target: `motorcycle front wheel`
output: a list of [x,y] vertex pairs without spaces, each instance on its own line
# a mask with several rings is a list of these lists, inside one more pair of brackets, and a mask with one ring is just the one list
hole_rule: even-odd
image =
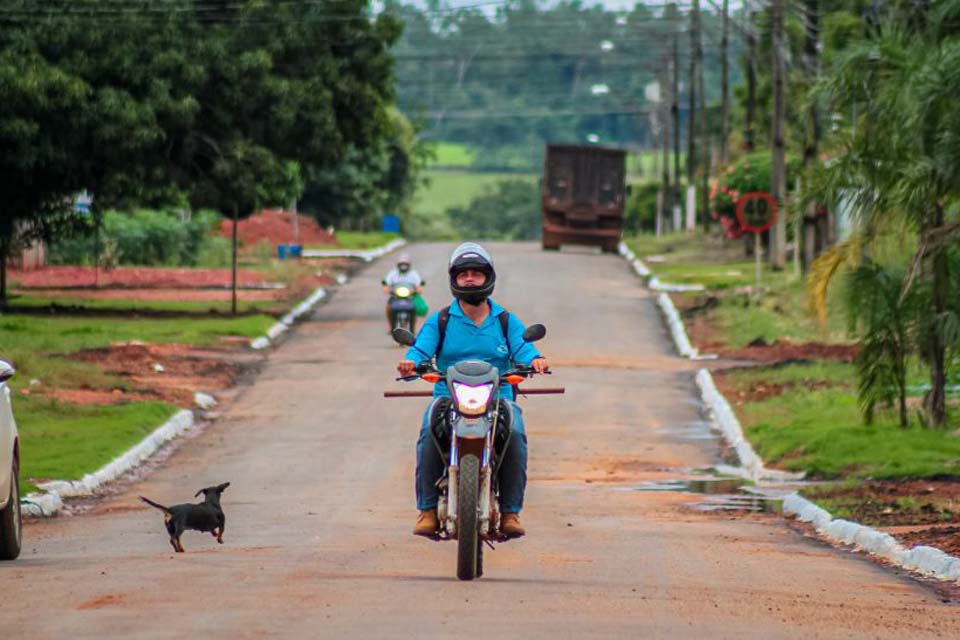
[[479,559],[479,546],[480,542],[478,526],[479,460],[476,455],[465,455],[460,459],[458,481],[457,527],[458,543],[457,576],[460,580],[471,580],[478,577]]

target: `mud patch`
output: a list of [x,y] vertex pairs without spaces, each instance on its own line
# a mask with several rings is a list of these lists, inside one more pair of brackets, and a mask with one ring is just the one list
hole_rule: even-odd
[[116,404],[135,401],[162,400],[184,407],[193,406],[194,391],[216,392],[234,386],[244,374],[253,370],[262,359],[261,355],[248,353],[235,344],[226,344],[219,349],[201,348],[180,344],[123,343],[104,348],[84,350],[71,354],[71,358],[95,364],[105,372],[129,381],[128,389],[99,390],[91,389],[49,389],[40,392],[60,400],[82,404]]
[[731,368],[720,371],[715,371],[713,375],[716,386],[728,401],[735,405],[743,405],[747,403],[763,401],[795,389],[801,389],[812,391],[835,388],[851,389],[853,385],[826,380],[803,380],[785,383],[762,381],[751,382],[749,387],[745,388],[739,385],[735,386],[728,381],[728,373],[737,369]]
[[960,556],[960,481],[944,480],[914,480],[910,481],[870,481],[851,486],[819,487],[804,493],[829,511],[832,515],[880,529],[892,535],[907,548],[923,545],[938,548],[951,555]]

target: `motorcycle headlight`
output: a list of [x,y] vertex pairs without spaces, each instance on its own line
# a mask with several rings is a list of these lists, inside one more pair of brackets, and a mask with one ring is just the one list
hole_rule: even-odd
[[398,297],[405,298],[411,296],[411,289],[405,286],[401,286],[394,289],[394,294]]
[[475,416],[480,415],[485,412],[493,389],[493,384],[489,383],[478,386],[474,386],[453,382],[453,388],[458,410],[462,415],[469,416]]

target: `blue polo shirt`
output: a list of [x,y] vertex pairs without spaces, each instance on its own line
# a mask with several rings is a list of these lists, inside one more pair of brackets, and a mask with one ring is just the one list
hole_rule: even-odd
[[[525,342],[521,339],[526,326],[513,314],[509,315],[506,339],[501,328],[499,316],[507,311],[489,298],[491,312],[479,327],[463,313],[458,300],[454,300],[450,307],[450,315],[446,330],[442,352],[437,359],[437,368],[441,371],[458,362],[465,360],[482,360],[497,368],[501,373],[508,370],[512,362],[528,365],[540,354],[533,344]],[[439,311],[430,315],[418,333],[415,343],[407,350],[406,358],[418,364],[428,361],[434,356],[439,340]],[[446,384],[434,384],[434,397],[448,397],[449,393]],[[502,384],[500,392],[501,398],[514,399],[513,388]]]

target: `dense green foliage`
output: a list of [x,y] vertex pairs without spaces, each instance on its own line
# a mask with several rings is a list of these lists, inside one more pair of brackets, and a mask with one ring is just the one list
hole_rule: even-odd
[[[672,35],[678,34],[682,66],[688,64],[687,16],[674,7],[638,2],[631,11],[607,10],[601,5],[566,0],[550,4],[529,0],[518,0],[493,9],[480,6],[452,9],[430,2],[427,9],[387,2],[387,10],[405,22],[405,32],[395,48],[399,107],[411,118],[424,118],[424,135],[432,139],[468,143],[477,149],[472,167],[537,171],[541,166],[544,141],[583,142],[588,134],[596,134],[602,144],[653,148],[655,136],[648,113],[651,106],[643,90],[666,68],[667,56],[672,54]],[[719,48],[707,46],[704,63],[709,103],[719,102]],[[720,19],[716,13],[705,12],[702,26],[712,42],[720,39]],[[731,40],[731,61],[742,48],[742,41]],[[608,93],[594,93],[593,85],[607,85]],[[681,102],[681,119],[686,122],[687,102]],[[739,72],[733,68],[732,81],[738,82]]]
[[92,264],[97,254],[96,244],[99,243],[101,264],[108,267],[112,264],[158,266],[196,266],[202,262],[204,256],[219,251],[229,253],[229,240],[210,234],[219,227],[220,215],[210,211],[199,211],[188,218],[181,212],[142,209],[129,212],[106,211],[103,215],[98,238],[93,223],[86,224],[76,235],[59,238],[49,245],[49,261],[55,264]]
[[473,199],[468,207],[453,207],[449,212],[452,225],[462,238],[476,239],[517,241],[539,239],[541,230],[540,191],[536,185],[523,180],[505,180]]
[[393,109],[392,45],[400,35],[401,24],[386,14],[371,19],[366,1],[327,2],[167,0],[161,3],[135,2],[123,7],[94,0],[12,0],[5,4],[0,39],[0,140],[5,151],[0,162],[0,182],[5,194],[0,227],[0,255],[7,256],[25,236],[46,234],[69,213],[72,194],[86,188],[94,194],[94,220],[99,224],[106,209],[175,205],[208,206],[227,215],[249,215],[261,205],[287,205],[308,188],[304,209],[327,221],[363,226],[387,208],[401,209],[410,198],[420,157],[410,123]]

